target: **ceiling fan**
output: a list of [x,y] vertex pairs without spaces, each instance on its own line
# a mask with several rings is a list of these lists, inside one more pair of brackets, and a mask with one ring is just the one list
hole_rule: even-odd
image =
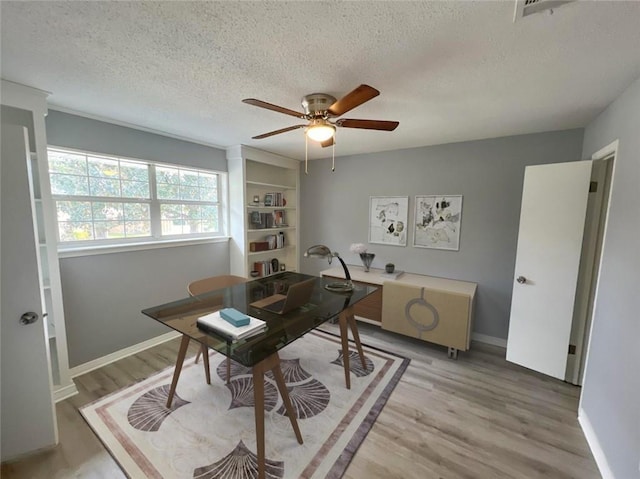
[[303,96],[301,102],[304,113],[300,112],[252,98],[242,100],[244,103],[282,113],[302,119],[307,120],[308,124],[300,124],[273,131],[252,137],[254,139],[261,139],[301,128],[306,128],[306,134],[309,139],[319,142],[324,147],[333,146],[334,142],[336,127],[391,131],[395,130],[400,123],[396,121],[389,121],[341,118],[332,122],[331,119],[342,115],[379,95],[379,91],[368,85],[362,84],[355,89],[338,100],[333,96],[323,93],[315,93]]

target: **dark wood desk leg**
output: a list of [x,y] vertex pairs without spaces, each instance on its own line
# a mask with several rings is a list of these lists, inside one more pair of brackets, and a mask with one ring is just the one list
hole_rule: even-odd
[[231,347],[228,343],[227,348],[226,369],[226,383],[230,385],[231,367],[231,357],[230,359],[231,353]]
[[362,347],[359,336],[359,334],[355,317],[353,310],[353,308],[348,308],[347,312],[348,318],[348,323],[349,323],[360,358],[362,366],[364,371],[368,370],[367,369],[364,353]]
[[299,444],[303,444],[303,440],[297,422],[296,414],[290,399],[284,378],[281,370],[279,357],[276,352],[277,364],[271,369],[273,373],[281,396],[294,431]]
[[183,334],[177,358],[172,381],[166,405],[170,409],[172,401],[177,385],[178,381],[184,361],[190,340],[189,336]]
[[207,384],[209,385],[211,384],[210,369],[209,357],[207,345],[201,344],[201,351],[202,355],[205,374]]
[[256,429],[256,437],[258,464],[258,479],[265,479],[265,439],[264,416],[264,373],[271,370],[274,374],[278,388],[297,439],[300,444],[304,443],[297,422],[295,412],[291,403],[282,372],[280,368],[280,360],[278,354],[274,353],[257,364],[253,368],[254,392],[254,402]]
[[345,381],[347,389],[350,389],[350,369],[349,358],[348,335],[347,325],[348,323],[348,315],[347,310],[340,312],[339,318],[339,322],[341,338],[343,359],[343,363],[345,375]]

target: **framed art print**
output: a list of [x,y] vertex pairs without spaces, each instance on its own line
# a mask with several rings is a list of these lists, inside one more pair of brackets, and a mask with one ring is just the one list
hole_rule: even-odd
[[406,246],[407,242],[408,200],[407,196],[388,197],[372,196],[370,199],[369,222],[369,243],[378,243],[399,246]]
[[462,195],[415,196],[414,235],[413,247],[418,247],[451,250],[459,251],[462,202]]

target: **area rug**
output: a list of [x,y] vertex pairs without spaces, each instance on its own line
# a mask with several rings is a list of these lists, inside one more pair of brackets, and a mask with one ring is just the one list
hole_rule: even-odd
[[[250,369],[233,363],[230,385],[225,383],[226,363],[224,356],[211,352],[212,384],[206,385],[202,363],[196,364],[192,359],[185,362],[171,409],[165,406],[173,371],[172,367],[81,408],[82,415],[127,475],[132,478],[208,478],[245,479],[257,477],[257,465],[252,375]],[[378,416],[409,363],[408,359],[363,345],[367,368],[363,368],[356,350],[350,352],[351,390],[345,388],[340,337],[314,330],[280,351],[281,366],[304,441],[302,445],[297,442],[274,380],[268,374],[265,378],[265,433],[267,478],[340,478]]]

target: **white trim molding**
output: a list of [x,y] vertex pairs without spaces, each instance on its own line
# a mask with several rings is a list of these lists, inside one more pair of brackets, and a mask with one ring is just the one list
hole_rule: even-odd
[[96,359],[72,368],[70,370],[70,376],[74,378],[95,370],[119,360],[127,357],[181,336],[176,330],[162,335],[120,350],[105,356]]
[[75,395],[80,393],[72,379],[70,385],[58,388],[54,388],[53,396],[55,404]]
[[579,407],[578,414],[578,420],[594,458],[603,479],[616,479],[609,465],[604,452],[601,446],[596,434],[584,409]]

